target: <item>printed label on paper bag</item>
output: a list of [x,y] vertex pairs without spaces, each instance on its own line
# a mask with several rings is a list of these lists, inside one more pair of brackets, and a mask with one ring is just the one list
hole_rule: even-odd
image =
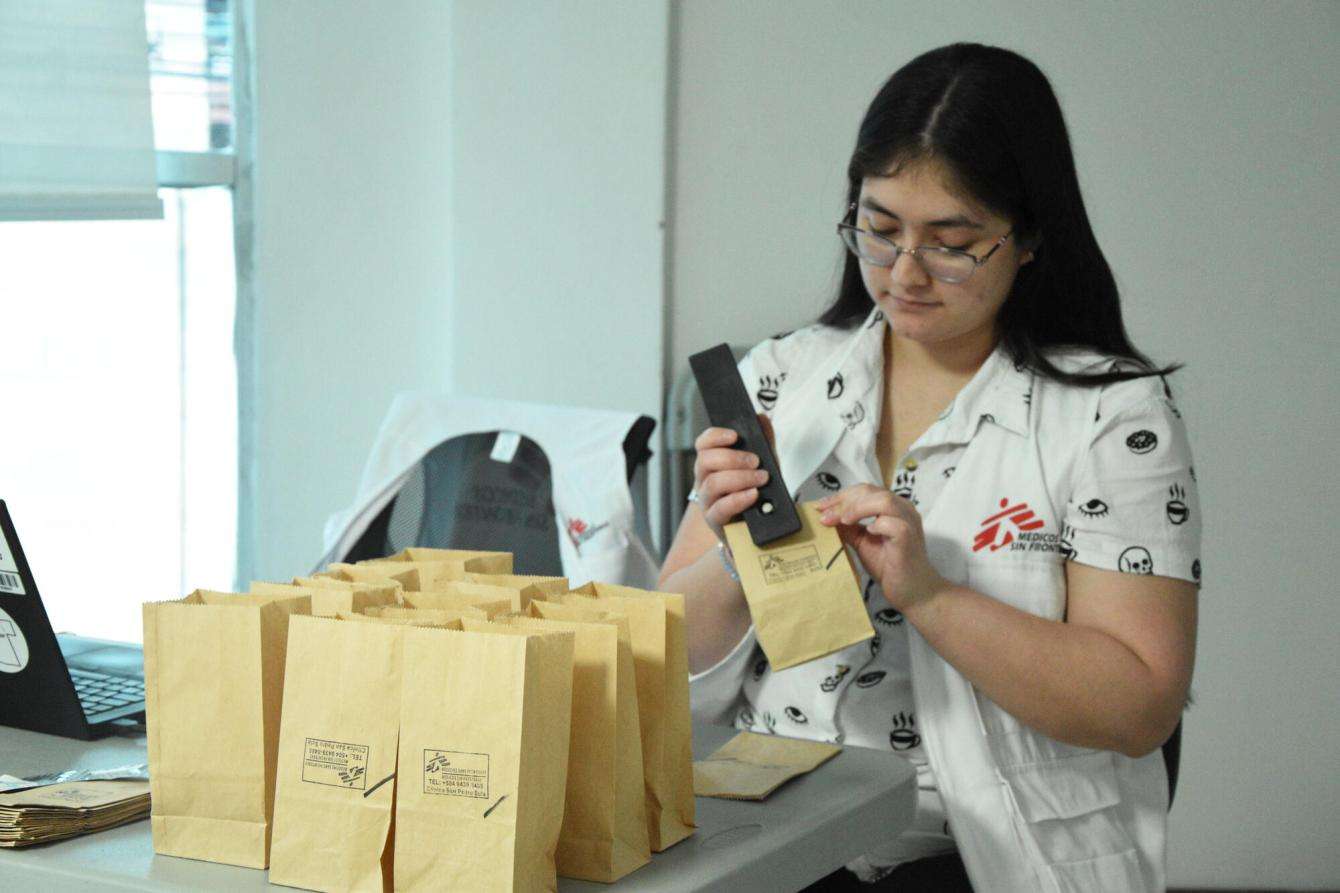
[[769,585],[784,583],[813,573],[822,571],[824,567],[816,547],[812,545],[769,552],[759,556],[764,580]]
[[26,594],[19,575],[17,564],[9,545],[1,530],[0,532],[0,593],[22,595]]
[[424,793],[487,799],[489,795],[489,758],[487,754],[468,753],[443,750],[424,749]]
[[344,743],[322,739],[306,738],[305,742],[302,781],[340,787],[355,790],[364,790],[366,786],[366,774],[369,750],[368,746]]

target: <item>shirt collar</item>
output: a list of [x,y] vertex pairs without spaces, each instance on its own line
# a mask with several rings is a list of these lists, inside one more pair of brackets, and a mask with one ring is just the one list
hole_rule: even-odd
[[1014,364],[1002,343],[998,343],[986,360],[936,421],[944,427],[937,439],[952,442],[968,442],[981,424],[995,424],[1021,436],[1030,437],[1029,415],[1035,374],[1023,366]]
[[[982,423],[995,424],[1021,436],[1028,437],[1030,433],[1029,417],[1034,378],[1034,372],[1011,361],[1003,342],[999,342],[983,364],[942,413],[927,436],[943,442],[968,442]],[[886,321],[884,314],[875,308],[841,350],[829,387],[830,396],[840,386],[845,392],[844,397],[830,400],[846,426],[855,432],[867,428],[871,437],[878,424],[883,392],[883,350]],[[864,417],[860,424],[852,425],[852,405],[857,399],[863,403]]]

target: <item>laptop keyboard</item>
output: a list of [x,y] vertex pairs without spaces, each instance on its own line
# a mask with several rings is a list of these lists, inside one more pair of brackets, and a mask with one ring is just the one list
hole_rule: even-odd
[[70,673],[82,706],[87,716],[122,708],[126,706],[143,702],[145,698],[145,693],[143,680],[115,676],[71,668]]

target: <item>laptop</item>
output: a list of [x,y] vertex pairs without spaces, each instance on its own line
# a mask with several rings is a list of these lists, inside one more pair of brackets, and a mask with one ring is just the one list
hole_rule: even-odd
[[0,499],[0,725],[86,740],[107,735],[118,727],[144,721],[143,651],[139,646],[54,633],[5,502]]

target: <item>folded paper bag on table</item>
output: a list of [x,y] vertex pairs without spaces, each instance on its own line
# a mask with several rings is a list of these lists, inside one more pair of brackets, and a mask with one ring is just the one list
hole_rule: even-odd
[[730,799],[763,800],[788,780],[810,772],[842,751],[841,747],[825,743],[745,732],[741,732],[706,759],[694,763],[694,790],[697,795]]

